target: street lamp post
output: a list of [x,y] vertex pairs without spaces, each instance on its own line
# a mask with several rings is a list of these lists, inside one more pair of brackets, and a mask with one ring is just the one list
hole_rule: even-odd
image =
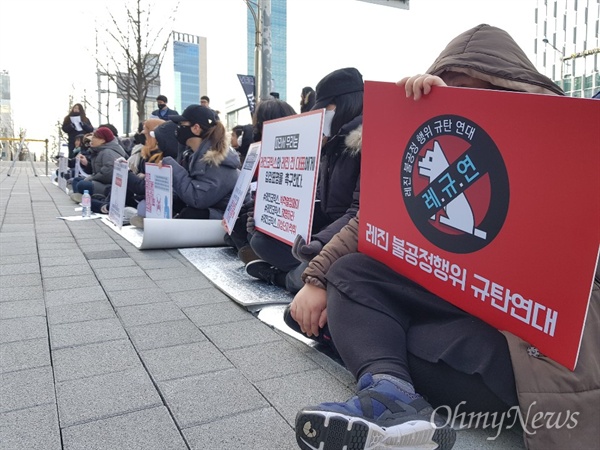
[[[249,0],[244,0],[253,17],[255,25],[255,36],[254,65],[254,76],[255,80],[254,91],[255,99],[259,100],[261,98],[262,76],[262,14],[260,5]],[[257,7],[255,12],[253,6]]]
[[564,77],[563,68],[564,70],[564,60],[565,58],[564,51],[559,50],[556,46],[549,42],[549,41],[545,36],[542,40],[545,44],[550,46],[553,49],[560,54],[560,74],[561,84]]
[[246,4],[251,13],[254,20],[255,26],[255,98],[258,100],[263,100],[268,98],[271,91],[271,32],[270,27],[271,5],[271,0],[257,0],[257,3],[250,0],[243,0]]

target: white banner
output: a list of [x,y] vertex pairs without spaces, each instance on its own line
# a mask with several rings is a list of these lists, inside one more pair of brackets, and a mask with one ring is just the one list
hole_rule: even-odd
[[257,167],[261,143],[259,142],[250,145],[249,149],[239,176],[224,214],[224,223],[229,234],[231,234],[235,223],[237,219],[244,200],[252,182],[252,179]]
[[145,184],[146,218],[161,218],[172,219],[172,214],[173,193],[172,184],[172,169],[169,165],[160,167],[156,164],[146,163],[145,168],[146,173],[145,178],[146,184]]
[[127,161],[122,158],[118,158],[114,164],[113,175],[111,187],[109,214],[109,220],[118,227],[121,228],[123,224],[123,218],[126,198],[128,178],[128,166]]
[[321,146],[324,109],[306,113],[266,122],[263,127],[262,142],[254,216],[257,229],[291,246],[298,233],[309,243],[317,183]]

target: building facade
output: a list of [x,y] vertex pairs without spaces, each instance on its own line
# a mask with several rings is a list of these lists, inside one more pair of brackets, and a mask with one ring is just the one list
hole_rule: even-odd
[[[0,72],[0,137],[5,138],[11,138],[15,137],[13,120],[12,119],[11,99],[10,78],[10,73],[4,70]],[[14,144],[9,141],[0,141],[0,159],[7,160],[12,159]]]
[[171,108],[177,108],[180,112],[188,106],[192,104],[199,104],[201,95],[207,95],[207,42],[206,38],[185,33],[175,32],[172,33],[172,56],[173,60],[172,65],[168,64],[164,64],[164,68],[173,67],[173,82],[174,96],[173,100],[168,103]]
[[[271,91],[279,93],[279,99],[286,100],[287,96],[287,0],[271,0],[271,39],[272,47],[271,70]],[[255,75],[255,20],[250,10],[247,11],[247,52],[248,60],[247,75]]]
[[536,38],[534,43],[535,61],[537,68],[561,86],[567,95],[574,97],[581,97],[590,98],[600,90],[599,54],[600,0],[538,0],[535,12]]

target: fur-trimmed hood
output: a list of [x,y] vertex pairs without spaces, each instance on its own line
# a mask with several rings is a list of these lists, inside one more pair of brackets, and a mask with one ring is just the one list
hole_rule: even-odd
[[481,24],[459,35],[450,42],[426,73],[439,76],[446,71],[461,72],[473,77],[487,81],[498,87],[516,91],[552,95],[564,95],[562,89],[538,71],[518,45],[508,33],[502,29],[485,24]]
[[361,115],[355,118],[351,121],[343,126],[340,131],[341,135],[346,135],[344,142],[347,152],[354,156],[360,153],[362,148],[362,133],[363,125],[362,127],[363,116]]

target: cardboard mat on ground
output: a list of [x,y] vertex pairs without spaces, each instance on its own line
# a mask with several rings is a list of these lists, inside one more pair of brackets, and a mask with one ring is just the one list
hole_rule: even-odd
[[242,262],[237,256],[237,252],[230,247],[215,248],[208,247],[204,248],[192,248],[180,249],[179,252],[224,293],[237,303],[247,308],[261,305],[278,304],[287,304],[292,301],[293,295],[278,287],[268,284],[261,280],[256,279],[248,275]]
[[214,247],[224,245],[224,238],[225,232],[222,227],[220,220],[163,219],[149,218],[144,219],[144,230],[131,226],[124,226],[120,228],[113,224],[107,217],[103,217],[102,222],[107,226],[120,235],[140,250],[197,247]]

